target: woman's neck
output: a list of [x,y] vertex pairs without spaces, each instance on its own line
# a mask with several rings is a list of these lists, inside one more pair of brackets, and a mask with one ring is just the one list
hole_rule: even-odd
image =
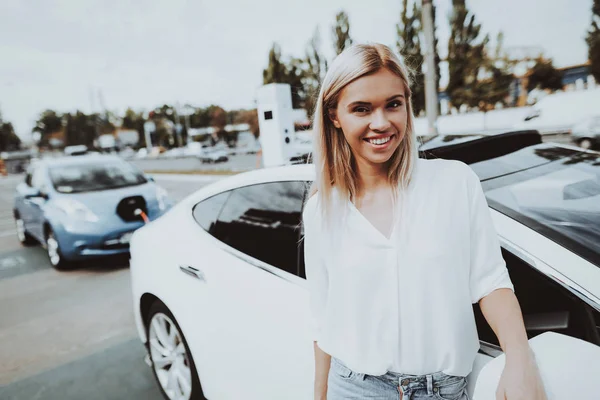
[[357,165],[358,190],[357,197],[362,198],[367,193],[372,193],[389,188],[389,184],[386,165],[364,165]]

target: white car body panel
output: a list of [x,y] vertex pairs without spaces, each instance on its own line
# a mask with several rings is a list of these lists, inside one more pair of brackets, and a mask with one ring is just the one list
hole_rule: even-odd
[[[258,170],[223,179],[201,189],[185,198],[160,219],[136,231],[131,242],[131,268],[135,318],[140,338],[146,343],[145,330],[140,311],[140,299],[146,292],[156,296],[171,310],[188,342],[206,397],[210,399],[307,399],[313,396],[314,357],[308,322],[310,317],[308,291],[304,280],[247,256],[212,237],[193,219],[192,210],[195,204],[213,195],[233,188],[271,181],[311,181],[314,176],[314,165],[296,165]],[[600,269],[532,230],[492,209],[492,218],[503,246],[521,256],[525,254],[532,265],[565,285],[577,285],[583,294],[596,301],[600,296]],[[468,380],[469,395],[473,393],[478,372],[493,358],[479,354]],[[184,273],[179,267],[192,267],[200,271],[205,281]]]

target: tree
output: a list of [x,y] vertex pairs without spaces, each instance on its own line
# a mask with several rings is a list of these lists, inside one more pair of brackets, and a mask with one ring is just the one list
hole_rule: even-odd
[[68,113],[64,115],[65,123],[65,145],[85,145],[89,148],[94,147],[94,141],[96,138],[97,121],[99,121],[98,125],[102,133],[107,133],[111,124],[110,122],[103,120],[96,114],[88,115],[78,110],[74,114]]
[[[440,65],[441,59],[439,55],[438,48],[438,40],[436,30],[436,6],[432,3],[432,21],[433,25],[434,47],[434,60],[436,68],[436,79],[435,86],[436,92],[439,92],[440,84],[439,86],[440,78]],[[438,112],[439,110],[439,102],[438,104]]]
[[32,131],[35,132],[39,132],[42,136],[62,130],[62,115],[58,114],[53,110],[48,109],[41,113],[40,116],[36,122],[36,124]]
[[237,124],[245,123],[249,125],[249,129],[257,139],[259,136],[259,127],[257,109],[253,109],[251,110],[239,110],[236,114],[235,120],[233,122]]
[[11,123],[3,121],[2,115],[0,111],[0,152],[5,151],[12,151],[20,149],[21,142],[20,138],[17,136]]
[[263,84],[276,83],[283,83],[286,81],[288,72],[285,64],[282,60],[281,50],[277,43],[273,43],[272,47],[269,53],[268,59],[268,63],[267,67],[263,72]]
[[141,147],[146,147],[145,128],[144,129],[145,120],[142,112],[136,113],[132,108],[127,108],[127,109],[121,123],[121,128],[126,129],[130,129],[138,131],[138,145]]
[[316,101],[321,83],[327,71],[328,65],[326,58],[321,52],[321,40],[318,26],[315,30],[311,39],[307,46],[305,60],[305,69],[302,81],[306,95],[306,98],[304,103],[308,118],[312,120],[312,116],[316,103]]
[[269,58],[267,68],[263,70],[263,84],[278,83],[288,83],[291,87],[293,108],[302,108],[304,105],[305,95],[302,80],[304,73],[302,66],[303,60],[295,58],[291,58],[287,64],[282,59],[281,52],[278,44],[274,43],[269,53]]
[[591,29],[588,33],[586,40],[588,47],[588,56],[591,64],[590,67],[590,71],[595,78],[596,82],[600,82],[600,26],[600,0],[594,0],[592,7],[592,16]]
[[346,12],[340,11],[336,16],[336,20],[335,24],[332,29],[333,33],[334,41],[334,49],[338,55],[346,48],[350,46],[353,42],[350,36],[350,28],[348,16]]
[[447,92],[454,107],[459,108],[464,104],[471,107],[478,106],[479,100],[476,88],[480,67],[484,64],[485,48],[489,40],[488,36],[479,42],[478,37],[481,30],[481,25],[475,23],[475,15],[470,15],[465,4],[465,0],[453,0],[453,12],[450,19],[451,27],[451,32],[448,47],[448,58],[449,80]]
[[424,75],[422,71],[422,67],[424,59],[422,52],[419,34],[422,30],[421,19],[421,11],[417,4],[413,2],[413,9],[410,15],[408,13],[408,0],[403,0],[403,7],[401,15],[401,21],[396,25],[397,35],[397,40],[396,45],[398,51],[403,58],[405,63],[412,73],[412,103],[414,114],[419,115],[421,111],[425,110],[425,86]]
[[563,73],[554,67],[551,59],[544,59],[543,57],[539,57],[536,61],[535,65],[532,67],[528,73],[528,81],[527,88],[528,92],[536,88],[545,89],[549,89],[553,91],[562,89],[563,87],[562,83]]

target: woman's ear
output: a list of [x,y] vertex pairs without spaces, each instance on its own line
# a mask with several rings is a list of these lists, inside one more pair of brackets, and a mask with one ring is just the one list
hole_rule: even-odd
[[335,109],[329,109],[328,111],[328,115],[330,119],[336,128],[340,129],[341,127],[341,123],[340,125],[339,121],[337,117],[337,114]]

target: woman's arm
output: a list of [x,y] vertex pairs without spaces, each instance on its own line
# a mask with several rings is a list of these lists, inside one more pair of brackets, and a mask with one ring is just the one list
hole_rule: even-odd
[[534,355],[530,348],[519,303],[512,289],[501,288],[494,291],[480,300],[479,305],[486,320],[496,335],[505,354],[505,366],[496,393],[496,398],[500,400],[547,400],[546,396]]
[[519,303],[512,290],[504,288],[494,291],[480,300],[479,304],[482,312],[488,323],[498,338],[501,346],[506,356],[507,360],[517,358],[525,354],[529,354],[529,345]]
[[314,343],[315,365],[315,373],[314,396],[314,400],[326,400],[327,396],[327,386],[329,370],[330,366],[331,356],[320,349],[316,341]]

